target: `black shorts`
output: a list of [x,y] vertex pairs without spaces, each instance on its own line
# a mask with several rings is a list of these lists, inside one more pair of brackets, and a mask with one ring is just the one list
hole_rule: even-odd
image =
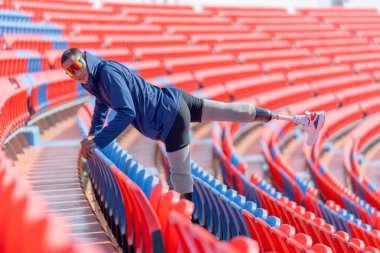
[[201,122],[202,112],[204,102],[203,99],[195,97],[188,93],[182,90],[182,95],[180,101],[178,113],[174,121],[171,129],[165,141],[166,149],[167,152],[173,152],[181,149],[185,147],[190,144],[189,136],[190,126],[190,122]]

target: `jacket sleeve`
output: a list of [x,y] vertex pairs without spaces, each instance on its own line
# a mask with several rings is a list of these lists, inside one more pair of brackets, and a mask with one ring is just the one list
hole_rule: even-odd
[[91,123],[91,127],[89,133],[90,134],[97,134],[103,127],[109,108],[109,107],[98,99],[97,100],[96,98],[94,111]]
[[135,109],[132,98],[131,93],[126,83],[127,80],[115,69],[108,67],[109,68],[104,68],[100,78],[105,91],[109,97],[112,109],[116,111],[116,115],[113,120],[96,135],[93,140],[101,149],[106,146],[115,139],[118,135],[124,131],[133,120],[135,117]]

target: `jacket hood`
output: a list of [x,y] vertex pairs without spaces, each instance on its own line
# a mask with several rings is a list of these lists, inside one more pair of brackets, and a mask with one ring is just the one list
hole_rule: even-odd
[[94,81],[96,77],[101,61],[102,61],[101,58],[92,54],[87,51],[85,51],[85,58],[88,70],[89,70],[89,75],[88,82],[85,84],[82,83],[83,86],[88,90],[92,90],[94,87]]

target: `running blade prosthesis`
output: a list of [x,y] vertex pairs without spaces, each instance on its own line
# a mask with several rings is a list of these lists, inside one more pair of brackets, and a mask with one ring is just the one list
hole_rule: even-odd
[[321,130],[324,125],[325,121],[325,111],[311,112],[306,111],[304,115],[296,115],[293,117],[275,114],[273,114],[273,118],[279,120],[284,120],[291,121],[298,125],[301,125],[304,130],[306,131],[307,135],[307,139],[306,144],[310,146],[313,146],[316,142],[318,138],[320,130]]

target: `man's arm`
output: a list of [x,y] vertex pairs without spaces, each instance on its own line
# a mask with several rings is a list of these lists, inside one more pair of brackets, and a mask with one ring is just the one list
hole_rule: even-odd
[[92,115],[91,127],[89,131],[89,135],[94,135],[100,131],[103,127],[109,108],[109,107],[98,99],[96,99],[95,104],[93,116]]
[[101,148],[106,146],[115,139],[118,135],[124,131],[133,120],[135,117],[135,109],[132,98],[131,94],[125,80],[121,74],[112,68],[105,69],[100,78],[102,83],[108,90],[112,109],[116,111],[116,115],[112,121],[98,133],[95,136],[92,140],[95,144]]

